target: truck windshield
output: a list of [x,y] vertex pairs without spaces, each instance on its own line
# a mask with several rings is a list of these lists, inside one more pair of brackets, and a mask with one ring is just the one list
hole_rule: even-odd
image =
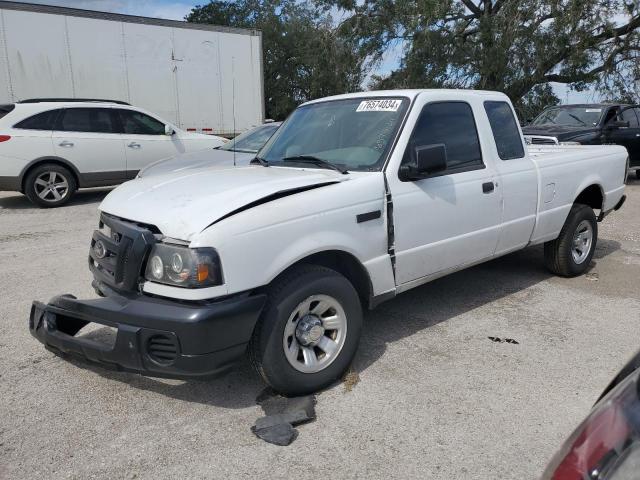
[[376,171],[381,169],[391,145],[409,105],[409,100],[405,98],[360,98],[328,101],[302,106],[295,110],[270,139],[258,154],[259,160],[264,160],[271,166],[303,166],[307,168],[326,168],[332,165],[342,170],[355,171]]
[[559,107],[548,109],[541,113],[532,123],[532,125],[540,126],[545,125],[556,125],[582,127],[588,126],[590,127],[598,125],[601,117],[603,109],[598,107]]

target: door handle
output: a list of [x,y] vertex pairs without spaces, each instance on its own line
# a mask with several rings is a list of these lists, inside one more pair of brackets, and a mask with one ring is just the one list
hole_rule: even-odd
[[492,182],[486,182],[482,184],[482,187],[483,193],[487,194],[493,192],[495,187],[494,183]]
[[64,147],[73,147],[75,143],[67,141],[61,141],[63,142],[59,143],[59,146]]
[[141,148],[141,146],[140,144],[135,142],[131,142],[131,143],[127,145],[129,146],[127,147],[136,149]]

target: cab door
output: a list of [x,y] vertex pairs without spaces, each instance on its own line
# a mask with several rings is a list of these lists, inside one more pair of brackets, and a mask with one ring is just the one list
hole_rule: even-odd
[[640,165],[640,123],[637,115],[638,107],[624,107],[618,113],[614,120],[626,122],[630,122],[628,127],[619,127],[609,124],[605,126],[605,133],[606,143],[612,143],[624,146],[628,150],[630,161],[630,165],[635,166]]
[[447,160],[447,169],[427,178],[411,181],[401,179],[398,170],[386,172],[392,196],[396,263],[396,282],[398,286],[427,278],[457,267],[491,257],[495,251],[500,232],[502,197],[493,162],[484,159],[476,119],[480,118],[482,105],[470,97],[465,101],[438,101],[438,94],[419,95],[413,109],[420,112],[403,154],[400,166],[414,162],[416,149],[437,145],[445,145]]
[[130,178],[134,178],[138,171],[155,161],[171,157],[185,152],[184,142],[177,134],[169,135],[165,134],[165,124],[147,114],[135,110],[121,109],[116,109],[122,129],[126,154],[127,173]]
[[122,182],[126,176],[126,163],[122,138],[115,124],[112,109],[108,107],[75,107],[63,109],[57,120],[52,136],[53,144],[57,156],[72,163],[81,175],[81,186],[92,186]]
[[[535,226],[538,200],[538,174],[534,162],[525,152],[523,141],[512,107],[507,101],[495,100],[483,101],[484,108],[494,141],[490,148],[495,159],[495,167],[498,174],[503,203],[502,212],[502,225],[499,239],[495,254],[500,255],[525,247],[529,242]],[[542,186],[547,189],[555,189],[555,185],[551,184]]]

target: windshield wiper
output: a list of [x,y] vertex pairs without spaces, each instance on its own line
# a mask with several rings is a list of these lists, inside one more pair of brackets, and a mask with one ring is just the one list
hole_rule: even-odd
[[286,157],[281,161],[286,162],[309,163],[328,168],[335,170],[343,174],[347,174],[349,172],[347,170],[327,161],[314,156],[308,155],[298,155],[294,156]]
[[250,164],[258,164],[265,167],[269,167],[269,162],[264,159],[260,157],[256,156],[255,158],[250,161]]
[[582,125],[587,126],[587,123],[585,122],[575,115],[570,113],[568,113],[569,116],[578,121],[582,124]]

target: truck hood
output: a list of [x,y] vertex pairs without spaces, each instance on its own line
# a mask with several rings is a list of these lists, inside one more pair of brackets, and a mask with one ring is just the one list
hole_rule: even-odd
[[147,177],[153,175],[165,174],[171,172],[178,172],[212,166],[234,166],[232,165],[246,166],[256,156],[255,153],[234,152],[220,149],[208,149],[200,151],[182,154],[155,162],[141,170],[138,175],[141,177]]
[[212,167],[188,170],[139,178],[122,184],[105,197],[99,208],[103,212],[125,219],[156,226],[165,236],[187,241],[210,225],[234,213],[271,200],[315,188],[348,180],[350,176],[332,170],[279,167],[248,166],[244,167]]
[[530,135],[551,136],[555,137],[560,141],[565,141],[580,136],[588,134],[596,134],[601,130],[597,127],[592,127],[588,126],[584,127],[576,127],[558,125],[528,126],[523,128],[523,135]]

